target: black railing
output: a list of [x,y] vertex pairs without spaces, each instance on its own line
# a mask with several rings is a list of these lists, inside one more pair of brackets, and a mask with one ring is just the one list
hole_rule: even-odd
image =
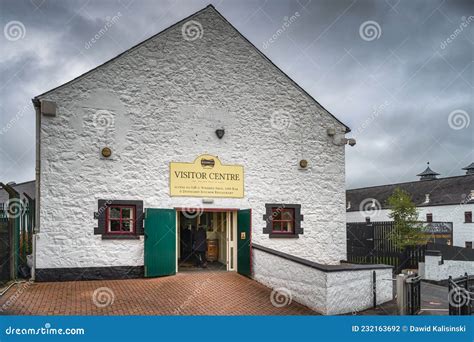
[[453,279],[450,275],[448,282],[449,315],[472,315],[474,311],[474,276],[469,276],[466,272],[465,275],[461,277]]

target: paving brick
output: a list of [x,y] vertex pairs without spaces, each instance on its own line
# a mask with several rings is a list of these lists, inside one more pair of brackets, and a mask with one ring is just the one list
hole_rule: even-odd
[[232,272],[186,272],[173,276],[158,278],[121,280],[27,283],[13,286],[0,300],[0,314],[23,315],[315,315],[316,313],[308,308],[293,301],[289,305],[282,307],[274,307],[270,300],[271,290],[255,281]]

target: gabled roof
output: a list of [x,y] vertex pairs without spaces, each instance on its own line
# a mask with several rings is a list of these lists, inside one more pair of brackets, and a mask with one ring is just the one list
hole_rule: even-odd
[[210,9],[214,11],[229,25],[236,31],[241,38],[252,46],[263,58],[277,69],[281,73],[298,89],[306,96],[316,103],[317,105],[338,122],[345,127],[346,133],[350,132],[350,128],[343,123],[325,108],[284,72],[278,67],[266,56],[252,43],[235,28],[220,12],[216,10],[214,6],[210,4],[206,7],[183,19],[154,35],[139,43],[102,64],[71,80],[57,87],[36,96],[32,100],[35,106],[40,106],[40,98],[58,89],[73,83],[78,80],[104,66],[116,60],[135,49],[160,35],[185,22],[205,11]]
[[[354,189],[350,189],[346,191],[346,201],[350,203],[350,208],[346,211],[359,211],[360,203],[369,198],[373,198],[380,202],[383,209],[388,208],[387,201],[396,188],[400,188],[408,192],[412,197],[413,202],[418,206],[434,206],[467,203],[474,203],[474,197],[468,202],[468,197],[474,189],[474,175],[464,175],[460,176],[448,177],[426,181],[414,181],[410,182],[369,187]],[[426,202],[426,194],[429,194],[429,202]]]

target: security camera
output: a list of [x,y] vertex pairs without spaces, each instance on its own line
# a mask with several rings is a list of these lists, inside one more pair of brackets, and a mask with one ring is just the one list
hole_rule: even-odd
[[350,139],[347,139],[347,143],[351,146],[357,145],[356,144],[356,140],[352,138],[348,138]]

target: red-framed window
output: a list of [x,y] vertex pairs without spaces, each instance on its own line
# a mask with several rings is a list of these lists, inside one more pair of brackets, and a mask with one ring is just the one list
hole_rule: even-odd
[[431,213],[427,213],[426,216],[426,222],[433,222],[433,214]]
[[295,234],[295,208],[282,208],[276,207],[278,208],[272,208],[272,234]]
[[464,213],[465,219],[465,223],[473,223],[472,216],[472,211],[467,211]]
[[135,234],[136,230],[136,207],[131,205],[112,205],[107,208],[106,213],[106,234],[115,235],[131,235]]

